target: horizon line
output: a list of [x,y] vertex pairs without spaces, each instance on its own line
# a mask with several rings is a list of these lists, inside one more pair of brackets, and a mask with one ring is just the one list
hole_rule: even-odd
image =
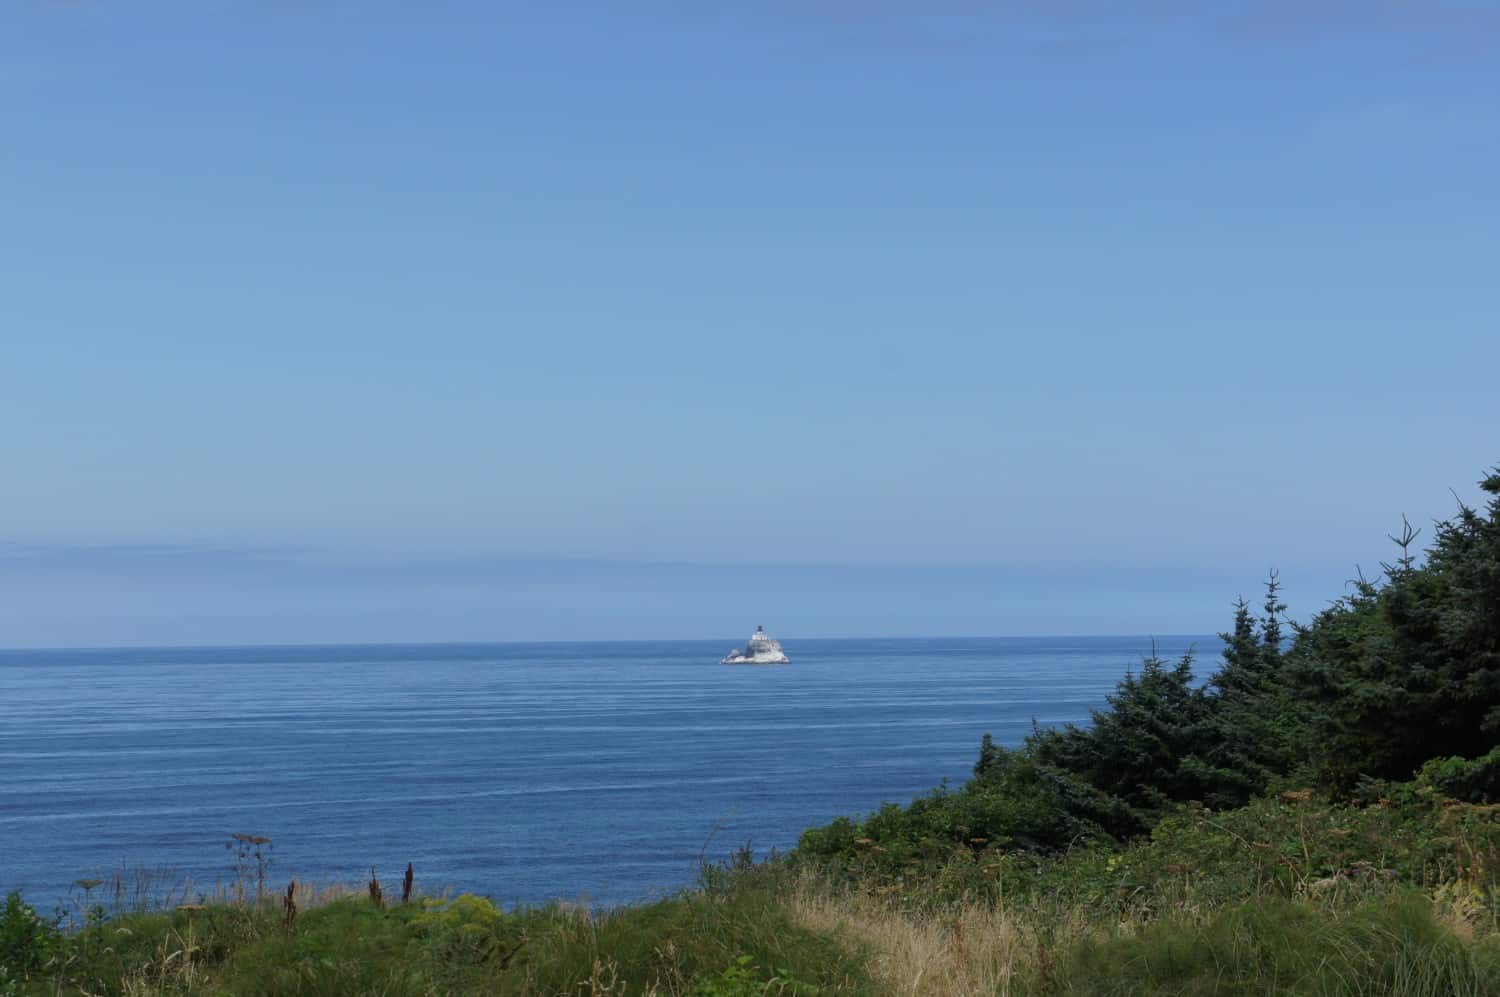
[[[431,640],[274,642],[234,643],[35,645],[0,647],[0,654],[48,652],[235,650],[244,649],[293,649],[411,647],[481,647],[502,645],[631,644],[660,644],[705,643],[720,639],[716,637],[680,638],[570,639],[515,639],[436,641]],[[801,641],[842,641],[865,640],[892,641],[947,640],[1015,640],[1127,638],[1134,639],[1202,638],[1221,639],[1220,633],[1183,633],[938,634],[916,635],[842,635],[794,636],[789,639]]]

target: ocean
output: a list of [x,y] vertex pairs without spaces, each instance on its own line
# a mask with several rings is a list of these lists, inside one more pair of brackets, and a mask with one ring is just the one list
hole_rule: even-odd
[[[422,889],[479,892],[510,906],[559,899],[609,905],[660,896],[692,883],[702,859],[720,860],[747,843],[759,854],[794,845],[801,830],[843,814],[858,814],[966,779],[984,732],[1013,745],[1036,724],[1082,722],[1152,646],[1147,637],[783,639],[791,666],[731,667],[717,664],[734,639],[710,641],[0,651],[0,894],[17,888],[43,909],[68,901],[74,880],[145,869],[162,882],[192,879],[202,888],[235,878],[232,833],[272,838],[269,880],[364,882],[373,867],[390,888],[410,861]],[[1206,668],[1218,638],[1158,637],[1158,652],[1173,657],[1195,643]]]

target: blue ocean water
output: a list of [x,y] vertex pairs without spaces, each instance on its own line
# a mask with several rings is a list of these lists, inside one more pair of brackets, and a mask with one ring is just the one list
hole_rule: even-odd
[[[702,855],[717,860],[748,841],[759,851],[792,846],[802,828],[965,779],[984,731],[1015,744],[1032,726],[1083,720],[1152,645],[1147,637],[784,641],[794,664],[777,667],[726,667],[716,663],[732,641],[0,651],[0,893],[18,888],[38,903],[59,902],[74,879],[136,867],[163,868],[204,885],[232,877],[229,834],[259,834],[274,839],[272,877],[361,882],[373,865],[391,883],[411,861],[424,887],[479,891],[506,903],[569,899],[609,905],[659,895],[692,882]],[[1194,642],[1204,656],[1217,653],[1217,638],[1158,638],[1159,653],[1176,656]]]

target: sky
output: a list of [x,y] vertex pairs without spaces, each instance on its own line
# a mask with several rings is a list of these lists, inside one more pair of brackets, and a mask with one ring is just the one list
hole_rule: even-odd
[[1448,515],[1500,458],[1500,123],[1500,4],[1489,2],[1080,3],[846,2],[539,4],[461,0],[9,0],[0,19],[0,646],[742,637],[759,622],[781,637],[1201,633],[1225,629],[1235,600],[1278,569],[1294,616],[1307,617],[1392,556],[1388,532]]

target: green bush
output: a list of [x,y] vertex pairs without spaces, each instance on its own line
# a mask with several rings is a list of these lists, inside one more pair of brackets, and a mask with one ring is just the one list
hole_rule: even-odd
[[414,945],[439,963],[468,965],[507,961],[525,944],[519,918],[503,913],[489,899],[469,894],[462,894],[455,898],[423,901],[420,911],[410,919],[410,927],[415,936]]
[[[1008,849],[1001,843],[936,850],[930,860],[899,861],[900,850],[879,852],[875,839],[859,837],[872,826],[842,820],[807,833],[804,840],[828,852],[798,849],[788,861],[873,890],[898,893],[905,906],[936,908],[962,900],[989,900],[1106,920],[1126,916],[1158,916],[1180,909],[1214,909],[1251,898],[1311,896],[1344,904],[1361,897],[1383,895],[1403,885],[1432,888],[1463,881],[1477,888],[1500,927],[1500,808],[1446,801],[1428,788],[1405,784],[1385,787],[1385,795],[1365,806],[1341,803],[1303,791],[1288,791],[1223,813],[1193,804],[1180,807],[1159,821],[1150,836],[1122,846],[1103,837],[1083,840],[1058,853]],[[908,811],[894,808],[893,823]]]
[[16,891],[8,894],[0,911],[0,981],[25,980],[45,970],[62,951],[64,942],[59,919],[49,919],[40,915],[29,905],[24,902],[20,893]]
[[1479,758],[1465,759],[1457,757],[1435,758],[1425,764],[1419,774],[1418,783],[1430,787],[1443,796],[1473,803],[1500,801],[1500,745]]
[[795,852],[796,861],[861,878],[931,873],[958,859],[1002,851],[1033,853],[1054,852],[1110,838],[1104,827],[1130,820],[1125,807],[1065,772],[1043,765],[1025,753],[993,749],[981,774],[957,791],[942,787],[904,807],[889,803],[856,823],[846,817],[804,832]]

